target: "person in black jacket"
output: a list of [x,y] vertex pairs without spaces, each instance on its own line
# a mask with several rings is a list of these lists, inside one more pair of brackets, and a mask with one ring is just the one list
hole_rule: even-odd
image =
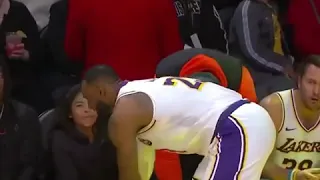
[[0,0],[0,9],[6,9],[5,13],[0,11],[0,15],[3,19],[0,23],[0,52],[6,55],[7,63],[10,69],[13,84],[12,91],[12,95],[18,100],[34,107],[39,113],[49,108],[49,102],[50,95],[45,93],[44,89],[39,89],[39,73],[43,57],[43,53],[37,25],[31,14],[23,3],[10,0]]
[[118,178],[115,149],[110,141],[109,141],[101,135],[99,137],[99,128],[103,127],[100,120],[104,120],[108,118],[101,113],[99,113],[99,118],[97,118],[97,113],[89,108],[86,100],[80,91],[80,85],[75,85],[68,93],[60,106],[56,108],[56,118],[59,118],[59,123],[57,127],[53,132],[52,147],[53,159],[55,166],[55,180],[117,180]]
[[38,174],[38,167],[40,160],[40,156],[42,152],[41,135],[41,128],[37,114],[33,109],[26,105],[12,99],[11,96],[11,81],[9,75],[8,68],[5,63],[3,56],[0,56],[0,180],[35,180]]

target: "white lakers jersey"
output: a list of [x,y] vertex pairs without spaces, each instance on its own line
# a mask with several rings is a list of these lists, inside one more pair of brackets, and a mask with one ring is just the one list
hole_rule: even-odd
[[276,143],[276,147],[272,156],[274,162],[284,168],[291,169],[296,168],[301,169],[305,169],[317,166],[319,166],[320,154],[320,133],[319,135],[320,130],[319,121],[310,129],[305,128],[301,122],[297,114],[294,97],[293,90],[288,90],[277,93],[281,99],[283,104],[284,114],[283,120],[280,131],[278,135]]
[[236,92],[212,83],[204,83],[194,79],[187,78],[167,77],[162,78],[136,81],[130,82],[120,89],[118,99],[126,95],[141,92],[147,94],[153,102],[153,106],[154,112],[152,121],[150,125],[141,130],[138,136],[139,141],[151,146],[155,149],[159,149],[171,151],[178,153],[189,153],[206,154],[218,119],[220,115],[228,106],[243,98],[240,94]]

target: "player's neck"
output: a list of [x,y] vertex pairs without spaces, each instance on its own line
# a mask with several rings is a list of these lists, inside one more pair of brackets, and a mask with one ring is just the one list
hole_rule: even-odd
[[309,108],[308,108],[302,100],[302,99],[300,95],[297,91],[294,91],[294,100],[296,105],[296,109],[298,113],[298,114],[302,119],[307,120],[313,120],[311,119],[317,120],[320,114],[320,111],[316,111]]

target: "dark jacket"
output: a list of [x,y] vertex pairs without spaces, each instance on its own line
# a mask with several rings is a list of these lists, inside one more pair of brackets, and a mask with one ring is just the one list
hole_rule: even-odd
[[2,93],[3,97],[2,103],[0,106],[1,111],[2,111],[0,119],[0,180],[32,180],[36,179],[39,159],[42,152],[41,135],[41,129],[37,113],[33,109],[26,105],[11,99],[11,82],[8,70],[3,58],[0,58],[0,64],[2,75],[4,81]]
[[212,1],[204,0],[175,0],[174,5],[176,9],[177,16],[179,20],[180,28],[180,33],[185,43],[186,44],[192,47],[199,47],[192,40],[191,35],[197,34],[199,40],[202,47],[204,48],[215,49],[227,53],[229,52],[226,34],[222,23],[218,13]]
[[242,0],[206,0],[204,1],[209,1],[213,3],[218,11],[225,8],[232,8],[237,6]]
[[53,60],[53,66],[55,71],[61,72],[69,75],[70,74],[80,75],[83,68],[83,62],[74,62],[69,60],[65,52],[64,47],[64,42],[65,38],[66,28],[68,9],[68,0],[60,0],[53,4],[50,8],[50,17],[46,32],[44,37],[49,46],[49,52],[51,53]]
[[115,147],[112,148],[111,142],[101,141],[98,140],[91,144],[89,142],[87,138],[75,129],[71,132],[65,132],[61,130],[55,130],[53,136],[53,142],[52,149],[56,173],[56,180],[118,180],[118,173],[117,169]]
[[20,2],[14,1],[10,1],[10,8],[8,14],[4,18],[0,30],[0,34],[2,37],[0,40],[1,47],[1,51],[4,52],[5,42],[5,34],[8,32],[14,32],[21,31],[28,37],[22,39],[22,43],[25,45],[25,49],[29,51],[30,55],[30,60],[26,61],[20,60],[10,60],[7,62],[10,68],[12,76],[13,81],[18,81],[21,83],[26,81],[26,78],[32,78],[37,65],[41,59],[42,55],[42,51],[40,45],[40,36],[38,30],[37,25],[33,17],[24,4]]
[[4,106],[4,111],[3,116],[0,121],[0,130],[2,134],[0,136],[0,146],[1,144],[0,153],[0,180],[33,180],[37,178],[37,173],[38,163],[40,159],[40,154],[42,153],[41,140],[41,130],[37,115],[35,111],[28,106],[16,101],[12,101]]
[[[230,25],[229,42],[231,54],[244,60],[246,64],[256,70],[270,73],[281,74],[286,66],[292,64],[291,60],[287,56],[289,53],[283,38],[283,34],[281,33],[280,37],[275,37],[275,31],[278,30],[275,24],[274,18],[278,18],[273,9],[266,4],[256,0],[245,0],[240,3],[235,12]],[[274,52],[275,38],[280,38],[284,55]]]

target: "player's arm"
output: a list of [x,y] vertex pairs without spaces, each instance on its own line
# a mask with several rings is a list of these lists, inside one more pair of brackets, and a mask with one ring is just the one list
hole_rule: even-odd
[[[274,93],[264,98],[260,103],[260,105],[266,109],[271,117],[273,121],[277,131],[278,132],[280,131],[283,125],[283,119],[284,113],[282,101],[278,94]],[[289,171],[288,170],[281,167],[272,162],[271,158],[269,158],[263,170],[262,176],[265,178],[276,180],[287,180]]]
[[119,180],[142,180],[139,173],[138,162],[138,157],[136,137],[139,130],[148,125],[151,121],[153,117],[153,105],[151,100],[146,94],[142,93],[137,93],[135,94],[127,95],[119,99],[116,105],[110,118],[109,125],[108,129],[110,138],[117,150],[117,160],[119,172]]

